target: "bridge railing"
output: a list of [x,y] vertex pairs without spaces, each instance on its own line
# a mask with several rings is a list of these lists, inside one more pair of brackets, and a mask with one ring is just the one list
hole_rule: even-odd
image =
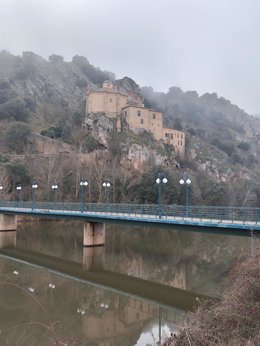
[[185,219],[188,218],[194,220],[205,220],[222,222],[227,221],[232,222],[253,222],[257,223],[260,222],[260,208],[250,208],[232,207],[210,206],[189,206],[188,208],[184,206],[163,206],[164,212],[167,216],[177,217]]
[[109,215],[118,214],[124,216],[152,218],[156,217],[188,220],[194,220],[198,221],[207,220],[211,222],[229,222],[233,223],[238,222],[242,223],[249,222],[260,223],[260,208],[254,208],[229,207],[213,206],[189,206],[189,207],[178,205],[161,205],[161,206],[149,204],[117,204],[89,203],[85,204],[77,203],[41,202],[34,202],[30,201],[26,202],[22,201],[0,201],[0,209],[17,209],[15,210],[23,209],[23,211],[30,210],[49,212],[55,211],[57,212],[85,212],[93,214],[105,214]]

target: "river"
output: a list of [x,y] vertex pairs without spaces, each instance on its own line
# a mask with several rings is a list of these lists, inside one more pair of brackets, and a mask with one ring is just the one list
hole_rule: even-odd
[[[238,235],[213,234],[168,227],[164,228],[106,224],[106,245],[95,249],[82,247],[83,227],[82,222],[35,221],[26,223],[19,223],[17,232],[6,246],[15,247],[19,257],[11,258],[13,249],[1,249],[0,254],[0,345],[55,345],[58,339],[68,345],[78,344],[92,346],[140,346],[153,345],[161,338],[177,330],[177,325],[187,313],[187,303],[191,291],[194,296],[206,295],[217,298],[222,294],[224,281],[231,263],[239,256],[248,253],[251,247],[251,238]],[[165,286],[171,287],[172,297],[176,294],[176,299],[172,299],[171,307],[165,303]],[[63,265],[64,270],[62,274],[57,272],[58,265]],[[22,259],[30,255],[32,259],[31,264]],[[110,288],[104,284],[104,278],[107,278]],[[93,284],[93,277],[97,278],[98,284]]]

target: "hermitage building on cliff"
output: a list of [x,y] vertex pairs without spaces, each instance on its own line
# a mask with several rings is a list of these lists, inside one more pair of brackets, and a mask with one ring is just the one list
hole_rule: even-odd
[[105,81],[101,89],[89,90],[87,93],[87,97],[86,114],[99,113],[103,113],[108,117],[114,120],[115,127],[116,131],[120,132],[122,128],[121,123],[122,119],[125,119],[131,131],[136,131],[142,129],[149,131],[153,134],[156,140],[162,140],[174,146],[176,152],[183,158],[185,154],[185,133],[177,130],[163,127],[163,113],[157,110],[145,108],[141,97],[135,94],[128,94],[121,92],[115,87],[111,81]]

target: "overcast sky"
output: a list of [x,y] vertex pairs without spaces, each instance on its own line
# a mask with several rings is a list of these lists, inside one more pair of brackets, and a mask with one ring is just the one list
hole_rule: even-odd
[[62,55],[69,62],[74,55],[84,55],[93,65],[114,72],[118,79],[126,75],[132,78],[141,86],[151,86],[157,91],[167,91],[170,86],[178,86],[185,90],[196,90],[201,94],[207,92],[217,92],[219,96],[224,96],[251,114],[260,113],[260,0],[88,0],[0,0],[0,50],[5,49],[16,55],[20,55],[24,51],[32,51],[46,58],[53,53]]

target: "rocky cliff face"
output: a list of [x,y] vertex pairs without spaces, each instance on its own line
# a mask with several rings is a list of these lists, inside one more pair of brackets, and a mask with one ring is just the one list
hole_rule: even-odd
[[9,88],[13,97],[17,97],[28,102],[30,106],[29,109],[32,116],[43,117],[46,113],[49,114],[64,112],[66,114],[72,111],[82,110],[86,97],[86,88],[93,84],[89,77],[81,71],[81,67],[76,63],[53,62],[47,61],[32,53],[23,54],[23,57],[15,57],[3,51],[0,55],[0,81],[5,82],[7,88]]
[[[98,144],[100,149],[110,151],[114,150],[119,157],[120,163],[122,167],[129,171],[133,170],[142,171],[144,166],[149,160],[153,160],[156,165],[160,165],[166,167],[173,163],[178,166],[175,152],[173,146],[168,146],[162,142],[158,142],[154,139],[153,135],[141,129],[138,133],[133,133],[124,128],[122,132],[117,133],[114,131],[115,125],[113,119],[107,117],[102,113],[97,114],[88,114],[83,125],[87,135],[93,137]],[[166,147],[170,148],[167,153]]]
[[141,89],[135,82],[135,81],[128,77],[124,77],[123,79],[114,81],[114,85],[118,88],[118,90],[128,94],[128,102],[133,105],[140,106],[143,102],[143,97]]
[[202,170],[218,181],[228,181],[228,177],[238,173],[238,175],[247,178],[251,175],[250,171],[257,169],[260,158],[260,147],[259,143],[260,133],[260,119],[249,115],[247,113],[231,103],[223,97],[219,97],[216,93],[209,94],[209,93],[200,96],[194,91],[183,92],[180,88],[173,87],[166,93],[160,93],[154,92],[152,88],[143,88],[142,90],[146,106],[158,108],[164,112],[166,125],[176,127],[185,131],[187,140],[186,157],[189,165],[196,170]]
[[87,134],[91,135],[95,140],[105,148],[107,149],[108,147],[108,143],[110,136],[110,135],[114,130],[114,124],[113,120],[105,116],[105,114],[101,113],[97,113],[95,114],[89,114],[85,119],[83,126]]

